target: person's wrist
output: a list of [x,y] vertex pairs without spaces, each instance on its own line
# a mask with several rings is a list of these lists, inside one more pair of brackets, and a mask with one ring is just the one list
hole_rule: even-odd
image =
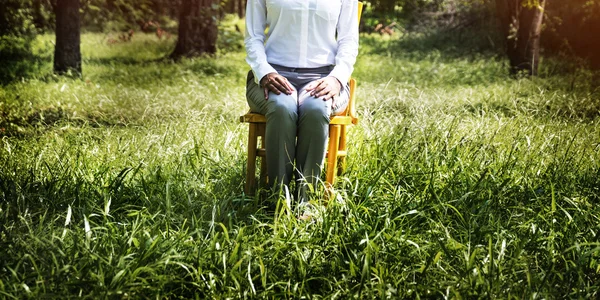
[[276,75],[274,74],[279,74],[275,72],[270,72],[272,73],[269,73],[262,77],[260,81],[259,82],[260,86],[263,87],[264,87],[265,83],[269,80],[270,77]]
[[266,75],[262,77],[259,81],[259,85],[262,87],[264,87],[266,81],[268,77],[268,74],[266,74]]
[[342,84],[338,78],[334,76],[328,76],[332,78],[333,78],[338,85],[339,90],[341,91],[341,90],[343,86]]

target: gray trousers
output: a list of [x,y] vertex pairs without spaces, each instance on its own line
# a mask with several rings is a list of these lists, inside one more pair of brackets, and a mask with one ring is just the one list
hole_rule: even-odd
[[311,82],[327,76],[332,68],[327,67],[311,69],[294,69],[277,66],[273,66],[279,74],[287,78],[294,88],[291,95],[269,93],[269,99],[265,100],[263,88],[255,83],[252,72],[248,75],[246,95],[251,111],[265,115],[267,120],[266,127],[266,146],[267,170],[271,187],[278,188],[282,184],[289,185],[294,169],[296,173],[296,179],[300,182],[305,180],[309,183],[316,184],[319,177],[324,159],[329,129],[330,116],[343,112],[348,105],[349,95],[349,88],[346,84],[340,94],[333,100],[325,101],[321,98],[313,97],[303,89]]

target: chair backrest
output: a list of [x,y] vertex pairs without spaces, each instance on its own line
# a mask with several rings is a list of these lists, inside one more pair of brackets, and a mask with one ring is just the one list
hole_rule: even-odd
[[358,5],[358,21],[360,22],[358,22],[360,25],[361,16],[362,14],[363,2],[360,2],[359,0]]
[[349,116],[353,118],[357,117],[356,116],[355,103],[355,94],[356,80],[353,78],[351,78],[349,84],[350,89],[349,100],[348,105],[345,112],[344,113],[345,116]]
[[[354,103],[355,95],[356,80],[352,78],[351,78],[349,83],[350,91],[349,100],[348,105],[346,109],[341,115],[346,116],[350,116],[354,118],[355,116],[355,107]],[[358,22],[360,25],[360,22],[362,14],[363,3],[359,1],[358,4]]]

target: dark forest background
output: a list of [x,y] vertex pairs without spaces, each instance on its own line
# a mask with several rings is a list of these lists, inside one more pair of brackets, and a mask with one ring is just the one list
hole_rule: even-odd
[[[460,36],[467,32],[480,41],[475,51],[490,50],[509,56],[513,73],[525,70],[535,76],[540,50],[542,56],[559,56],[577,67],[600,68],[600,40],[600,1],[588,0],[555,1],[533,0],[371,0],[366,2],[361,27],[362,32],[386,35],[421,33],[434,35],[441,32],[448,36]],[[155,32],[159,38],[181,35],[171,58],[216,52],[215,39],[218,34],[216,27],[220,19],[229,13],[243,18],[246,0],[135,0],[3,0],[0,9],[0,62],[2,66],[0,81],[5,83],[18,78],[25,77],[50,58],[32,52],[31,43],[38,34],[60,32],[57,21],[70,5],[79,10],[79,30],[86,32],[120,33],[117,39],[126,40],[137,32]],[[57,55],[66,50],[56,49],[55,54],[55,72],[60,73],[70,68],[81,74],[80,62],[73,62],[68,66],[57,66]],[[182,23],[205,22],[185,28],[178,24]],[[531,44],[519,45],[518,40],[533,40]],[[529,26],[532,21],[541,21],[539,28]],[[77,60],[77,52],[72,52],[71,59]],[[62,31],[71,32],[75,29],[66,29]],[[72,51],[77,51],[77,47],[71,46]],[[70,43],[78,43],[72,38]],[[522,58],[517,57],[520,50]],[[76,23],[67,20],[67,24]],[[532,49],[533,53],[525,53]]]
[[148,299],[334,299],[600,299],[600,70],[600,0],[364,0],[359,54],[352,77],[356,80],[356,114],[360,122],[348,130],[346,167],[331,190],[323,184],[311,187],[310,205],[317,212],[309,222],[298,219],[302,206],[292,199],[293,192],[245,194],[244,189],[247,167],[249,125],[238,121],[249,109],[244,95],[248,68],[244,58],[244,0],[0,0],[0,298],[22,299],[105,298]]

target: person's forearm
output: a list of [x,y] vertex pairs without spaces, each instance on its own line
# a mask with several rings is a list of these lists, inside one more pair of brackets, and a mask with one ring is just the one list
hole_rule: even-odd
[[246,11],[246,28],[244,41],[247,54],[246,61],[249,65],[254,73],[256,83],[268,73],[276,72],[267,61],[266,53],[264,44],[266,37],[264,32],[266,27],[266,7],[265,0],[259,0],[255,1],[248,1]]
[[358,2],[355,0],[348,0],[344,1],[338,22],[337,31],[338,41],[338,48],[335,59],[336,66],[329,75],[336,78],[341,82],[348,82],[353,71],[353,67],[358,53],[358,45],[359,41],[358,30]]

